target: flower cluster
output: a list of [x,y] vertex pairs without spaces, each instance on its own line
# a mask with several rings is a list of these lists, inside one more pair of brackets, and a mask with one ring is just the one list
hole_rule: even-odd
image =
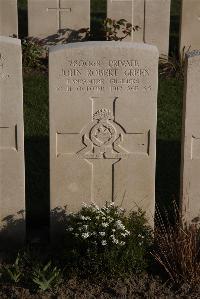
[[141,210],[128,212],[111,202],[102,207],[97,206],[95,203],[89,204],[84,204],[80,211],[67,216],[66,237],[66,247],[68,251],[67,257],[70,265],[73,259],[76,261],[77,267],[83,271],[84,275],[94,275],[104,273],[107,275],[118,275],[130,273],[138,273],[146,268],[148,264],[146,259],[146,255],[150,250],[152,244],[153,238],[152,232],[145,217],[145,213]]
[[122,208],[118,207],[112,202],[111,202],[102,207],[101,208],[94,203],[87,205],[86,203],[78,213],[69,215],[67,231],[72,235],[79,240],[92,244],[99,247],[124,246],[126,243],[128,236],[130,236],[130,232],[127,228],[125,222],[125,212]]

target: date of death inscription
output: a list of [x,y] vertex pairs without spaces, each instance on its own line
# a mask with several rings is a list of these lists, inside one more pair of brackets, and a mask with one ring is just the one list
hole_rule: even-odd
[[66,63],[60,69],[57,84],[56,90],[63,92],[95,92],[99,93],[108,92],[134,92],[143,91],[147,92],[151,91],[152,87],[151,82],[151,72],[150,68],[141,66],[138,60],[104,60],[102,61],[98,60],[90,61],[81,59],[83,60],[66,60]]

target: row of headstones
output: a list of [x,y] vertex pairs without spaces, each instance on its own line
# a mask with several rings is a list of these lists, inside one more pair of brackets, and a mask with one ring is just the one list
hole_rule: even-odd
[[[132,33],[132,37],[127,37],[126,41],[131,40],[135,42],[143,42],[157,46],[161,55],[168,55],[169,44],[170,10],[171,0],[107,0],[107,16],[116,20],[125,19],[133,25],[137,25],[141,28],[137,31]],[[60,30],[68,29],[77,30],[90,27],[90,0],[28,0],[28,14],[29,36],[43,40],[44,39],[47,43],[52,41],[53,36]],[[182,0],[182,15],[180,41],[180,52],[184,49],[200,49],[199,29],[200,25],[200,1],[196,0]],[[17,6],[17,0],[0,0],[0,35],[9,36],[18,35]]]
[[[50,162],[51,232],[57,236],[60,231],[55,213],[66,206],[68,211],[73,212],[79,210],[83,202],[95,201],[100,207],[107,201],[114,201],[128,210],[140,208],[147,212],[148,220],[153,226],[155,202],[156,129],[158,77],[158,52],[156,47],[141,43],[101,42],[85,42],[53,47],[49,52],[50,122]],[[24,135],[23,120],[22,65],[21,45],[20,40],[7,37],[0,37],[0,200],[1,245],[7,238],[19,242],[23,242],[25,237],[25,196]],[[183,128],[183,140],[181,206],[184,218],[189,223],[194,221],[198,222],[200,214],[200,186],[199,182],[200,170],[200,102],[199,98],[200,90],[200,52],[192,52],[187,57]]]

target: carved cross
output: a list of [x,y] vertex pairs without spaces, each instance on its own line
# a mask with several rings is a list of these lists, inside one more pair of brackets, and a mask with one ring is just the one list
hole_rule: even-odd
[[[57,132],[57,157],[64,155],[76,155],[78,159],[83,159],[91,165],[92,172],[91,193],[91,199],[98,203],[99,203],[103,200],[108,201],[114,200],[114,170],[115,164],[126,158],[130,155],[135,153],[148,155],[149,151],[149,132],[128,132],[122,125],[117,123],[115,113],[115,104],[118,98],[91,98],[92,102],[92,107],[91,120],[80,132],[66,133],[61,131]],[[80,143],[81,138],[83,147],[79,149],[75,147]],[[129,145],[127,149],[124,146],[124,142]],[[73,142],[74,148],[70,147]]]
[[10,127],[8,126],[0,126],[0,150],[12,150],[16,151],[18,150],[17,139],[17,126]]
[[62,8],[61,5],[61,0],[57,0],[59,1],[58,6],[59,7],[53,8],[47,8],[47,11],[51,11],[52,10],[56,12],[57,16],[57,26],[58,30],[61,30],[62,29],[61,18],[63,13],[66,13],[71,12],[72,9],[70,8]]

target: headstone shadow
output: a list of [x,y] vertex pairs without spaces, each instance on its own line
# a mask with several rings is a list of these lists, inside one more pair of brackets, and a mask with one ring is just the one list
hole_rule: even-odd
[[177,14],[176,16],[171,16],[170,29],[170,33],[169,50],[169,54],[172,56],[176,55],[177,57],[179,53],[179,34],[180,18]]
[[179,202],[180,182],[180,174],[181,152],[181,145],[179,141],[157,140],[157,153],[156,176],[156,205],[159,213],[161,217],[165,217],[165,215],[169,216],[169,219],[173,220],[174,216],[177,211],[175,211],[175,205],[178,209]]
[[18,20],[19,24],[18,22],[19,29],[18,27],[19,33],[19,38],[21,39],[27,36],[28,36],[28,20],[27,9],[25,8],[18,8]]
[[104,31],[103,25],[103,21],[107,18],[107,0],[100,0],[102,1],[95,0],[91,0],[91,39],[97,41],[106,40],[106,34]]
[[89,28],[82,28],[78,30],[66,29],[62,29],[60,30],[55,34],[50,35],[45,38],[41,38],[41,39],[33,37],[30,37],[30,41],[31,40],[41,45],[42,46],[50,47],[51,46],[67,44],[67,43],[80,42],[87,41],[89,38],[90,33],[89,32]]
[[[33,137],[25,138],[25,154],[26,176],[26,201],[27,217],[26,215],[27,223],[27,232],[30,236],[36,232],[37,237],[39,238],[43,235],[43,231],[48,231],[49,221],[49,205],[50,207],[49,198],[49,141],[48,136],[44,137]],[[48,232],[45,238],[48,239]]]
[[16,250],[20,247],[24,245],[25,237],[25,210],[20,210],[22,211],[18,211],[15,215],[9,215],[5,217],[1,220],[0,237],[0,250],[7,249]]
[[65,230],[67,226],[67,212],[66,207],[56,207],[50,211],[50,219],[51,217],[50,226],[51,234],[50,238],[53,243],[61,242],[61,239],[62,241],[65,234]]

